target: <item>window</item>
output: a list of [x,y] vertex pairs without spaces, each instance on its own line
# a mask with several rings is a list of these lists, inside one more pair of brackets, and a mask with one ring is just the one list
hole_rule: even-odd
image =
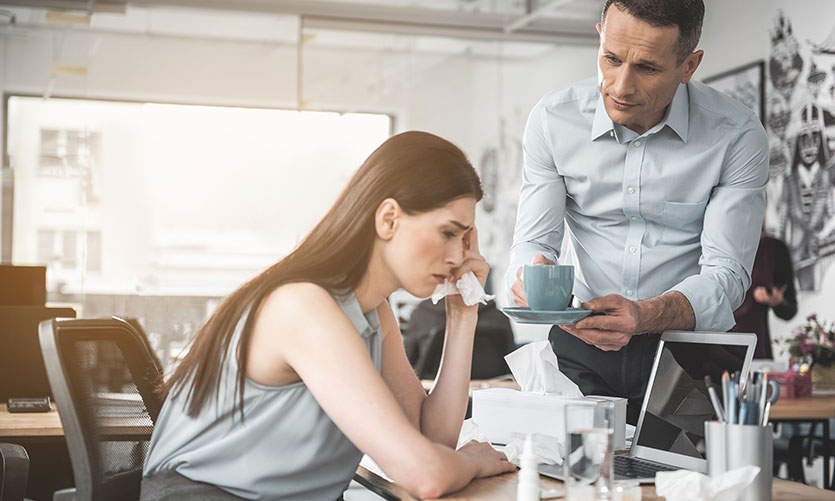
[[287,254],[326,212],[363,158],[389,136],[392,125],[389,115],[261,109],[13,96],[8,99],[7,151],[14,178],[11,259],[16,264],[46,264],[49,301],[76,304],[84,316],[116,314],[140,319],[165,361],[170,351],[204,321],[217,301],[255,274]]

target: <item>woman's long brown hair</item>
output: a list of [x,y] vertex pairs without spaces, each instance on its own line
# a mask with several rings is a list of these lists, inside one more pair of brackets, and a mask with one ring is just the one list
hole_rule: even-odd
[[351,179],[328,213],[290,254],[255,277],[227,297],[208,320],[196,331],[190,348],[165,385],[163,392],[178,395],[186,389],[187,414],[195,418],[210,397],[217,398],[223,368],[236,327],[242,316],[246,317],[237,348],[237,386],[235,392],[242,418],[249,345],[254,320],[265,298],[280,285],[295,282],[310,282],[332,291],[353,290],[366,272],[376,236],[374,217],[379,204],[387,198],[395,199],[407,215],[435,210],[460,197],[482,198],[482,190],[478,176],[462,151],[450,142],[429,133],[412,131],[396,135],[388,139],[369,156]]

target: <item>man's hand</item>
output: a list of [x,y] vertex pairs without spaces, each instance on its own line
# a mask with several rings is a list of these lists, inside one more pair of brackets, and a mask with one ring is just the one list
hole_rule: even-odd
[[583,307],[604,315],[589,316],[572,326],[559,326],[567,332],[603,350],[616,351],[628,344],[634,334],[649,332],[662,332],[668,330],[691,330],[695,328],[696,322],[694,311],[687,298],[680,291],[671,291],[652,298],[635,302],[615,294],[593,299],[582,304]]
[[780,287],[772,287],[770,293],[768,288],[760,286],[755,288],[753,292],[753,298],[758,303],[773,307],[777,306],[783,303],[784,299],[784,294],[788,286],[784,285]]
[[597,298],[582,304],[583,308],[589,309],[596,313],[603,313],[603,315],[589,316],[574,325],[560,325],[563,330],[604,351],[618,351],[630,342],[631,338],[636,332],[640,324],[641,314],[640,308],[637,303],[615,294]]
[[[512,285],[511,290],[513,294],[513,300],[516,305],[520,307],[529,307],[524,290],[523,279],[522,280],[523,267],[519,267],[516,274],[516,279]],[[556,263],[548,259],[542,254],[537,254],[532,261],[532,265],[543,264],[547,264],[552,265]]]

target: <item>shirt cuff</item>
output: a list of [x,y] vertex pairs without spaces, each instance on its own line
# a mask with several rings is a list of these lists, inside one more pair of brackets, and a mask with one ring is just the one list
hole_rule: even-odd
[[508,300],[508,304],[515,306],[513,299],[513,294],[511,288],[516,279],[516,275],[518,268],[531,263],[534,257],[538,254],[542,254],[547,258],[559,264],[555,250],[537,244],[528,242],[524,242],[516,245],[511,249],[510,262],[505,274],[505,289]]
[[730,302],[723,288],[711,278],[701,275],[692,275],[670,289],[670,291],[677,291],[684,295],[690,303],[695,316],[695,331],[714,331],[727,332],[736,324]]

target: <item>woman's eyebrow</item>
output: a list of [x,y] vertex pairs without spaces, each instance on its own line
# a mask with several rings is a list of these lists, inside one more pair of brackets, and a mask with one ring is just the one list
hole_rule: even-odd
[[449,224],[450,223],[456,226],[462,230],[467,231],[472,228],[470,226],[464,225],[464,224],[454,220],[449,220]]

